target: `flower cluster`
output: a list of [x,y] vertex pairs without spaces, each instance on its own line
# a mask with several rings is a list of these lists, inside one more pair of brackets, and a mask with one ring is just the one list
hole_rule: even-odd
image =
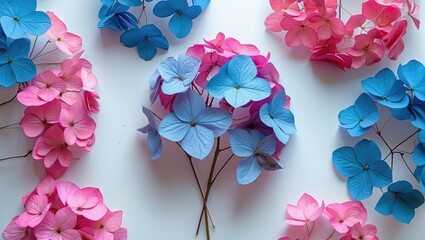
[[[425,164],[425,134],[423,130],[425,126],[425,87],[425,68],[419,61],[413,60],[398,67],[398,77],[388,68],[383,69],[373,77],[363,80],[362,85],[365,92],[360,95],[353,105],[341,111],[338,116],[341,127],[346,129],[351,136],[358,137],[373,129],[378,139],[382,141],[388,151],[387,155],[382,158],[381,151],[377,144],[373,141],[364,139],[358,142],[354,148],[348,146],[342,147],[334,151],[333,156],[334,165],[341,175],[348,177],[347,185],[350,195],[356,200],[362,200],[368,198],[372,195],[374,187],[382,189],[387,186],[387,192],[383,193],[375,208],[380,213],[384,215],[392,215],[401,222],[408,223],[412,220],[415,214],[415,209],[424,204],[424,196],[419,190],[413,189],[412,184],[405,180],[393,181],[394,160],[398,155],[412,176],[420,183],[423,192],[425,189],[425,171],[423,171]],[[383,134],[383,131],[391,119],[402,121],[407,119],[417,129],[393,147]],[[388,108],[392,116],[379,128],[380,114],[377,109]],[[417,135],[418,142],[412,151],[401,150],[407,142]],[[413,161],[408,163],[405,156],[410,156]],[[417,170],[413,170],[411,165],[415,165]]]
[[[170,111],[164,118],[146,108],[142,108],[149,121],[148,125],[139,130],[143,133],[148,133],[148,145],[152,154],[152,160],[160,157],[162,153],[162,138],[175,142],[188,155],[190,162],[194,157],[201,160],[206,158],[213,152],[213,160],[204,201],[208,200],[208,194],[214,181],[230,160],[236,156],[242,158],[236,170],[237,180],[240,184],[249,184],[258,178],[262,170],[276,170],[281,169],[278,159],[281,151],[289,139],[290,135],[296,132],[293,113],[288,109],[290,99],[285,93],[283,86],[278,83],[279,74],[273,64],[269,61],[270,55],[263,56],[255,45],[242,44],[234,38],[225,38],[224,34],[219,33],[216,39],[190,47],[185,54],[180,55],[177,59],[171,57],[163,61],[150,79],[151,92],[150,99],[153,104],[159,101],[163,108]],[[216,164],[226,150],[232,150],[231,154],[220,170],[216,171]],[[221,140],[226,132],[231,146],[225,146]]]
[[122,211],[110,211],[103,201],[103,197],[99,189],[91,187],[81,188],[70,182],[56,182],[51,176],[47,175],[32,192],[26,193],[21,200],[26,210],[18,216],[14,217],[4,231],[2,236],[7,240],[36,239],[52,239],[75,240],[79,239],[110,240],[123,240],[127,239],[127,228],[121,228],[122,218]]
[[[62,175],[73,159],[73,152],[79,148],[89,151],[95,140],[94,132],[97,125],[89,115],[99,112],[98,95],[94,89],[97,85],[97,77],[92,73],[92,64],[81,56],[83,52],[79,52],[82,42],[80,37],[67,31],[66,25],[52,12],[43,12],[35,11],[36,5],[36,0],[30,0],[23,5],[18,0],[2,1],[0,9],[0,21],[2,25],[0,33],[0,86],[11,87],[19,82],[18,91],[16,96],[20,103],[26,106],[25,115],[19,123],[27,137],[38,137],[32,152],[33,158],[43,161],[47,173],[57,178]],[[69,57],[59,62],[47,63],[37,62],[40,58],[59,49]],[[36,53],[38,35],[43,35],[48,38],[44,46]],[[30,40],[26,38],[27,34],[37,35],[32,44]],[[55,44],[55,49],[45,52],[51,42]],[[37,71],[36,66],[44,66],[41,71]]]
[[[336,0],[270,0],[271,7],[274,11],[265,21],[266,29],[275,32],[286,31],[285,42],[290,47],[304,46],[312,52],[310,60],[328,62],[342,69],[351,68],[358,68],[364,65],[371,65],[381,60],[385,54],[392,60],[396,60],[404,49],[403,37],[406,33],[408,22],[404,17],[409,16],[418,29],[420,24],[416,16],[419,11],[419,7],[414,0],[372,0],[362,1],[361,14],[352,14]],[[341,10],[346,11],[350,16],[345,23],[341,20]]]
[[[98,28],[102,28],[106,27],[114,30],[123,32],[120,38],[121,42],[128,48],[137,47],[138,55],[144,60],[149,61],[155,56],[158,49],[168,50],[169,46],[168,40],[164,37],[160,29],[154,24],[148,22],[148,16],[146,12],[147,4],[153,2],[153,0],[100,0],[103,5],[99,12],[99,19]],[[168,23],[168,27],[175,37],[180,39],[186,37],[190,32],[192,28],[193,22],[209,4],[210,0],[161,0],[156,3],[152,10],[155,17],[162,18],[166,18],[171,17]],[[138,18],[131,13],[130,8],[137,8],[140,13]],[[141,24],[141,17],[145,15],[145,24]]]
[[[332,235],[336,237],[335,233],[340,235],[340,240],[361,240],[365,239],[372,240],[378,240],[376,226],[369,224],[364,224],[367,217],[367,210],[360,201],[350,201],[342,203],[333,203],[326,206],[322,200],[321,206],[313,197],[306,193],[301,197],[296,205],[287,204],[286,213],[286,221],[289,225],[298,227],[303,225],[307,231],[304,234],[304,228],[297,228],[302,236],[302,237],[296,239],[309,239],[313,233],[315,222],[320,220],[320,217],[324,218],[333,230],[330,236],[321,236],[320,239],[331,239]],[[289,237],[283,237],[278,240],[289,240],[294,239]],[[324,233],[322,229],[320,233]],[[317,236],[315,239],[319,239]]]

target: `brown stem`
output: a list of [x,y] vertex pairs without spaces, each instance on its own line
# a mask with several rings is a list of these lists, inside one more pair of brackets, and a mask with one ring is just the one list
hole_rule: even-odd
[[0,130],[5,129],[12,126],[20,124],[18,123],[12,123],[14,124],[10,124],[0,127]]
[[3,158],[0,159],[0,161],[10,160],[13,159],[24,158],[31,154],[32,152],[32,150],[29,150],[26,154],[18,156],[9,157]]

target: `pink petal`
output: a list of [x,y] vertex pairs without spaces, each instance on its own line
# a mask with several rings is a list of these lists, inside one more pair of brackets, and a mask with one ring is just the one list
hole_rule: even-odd
[[98,82],[97,78],[91,70],[84,68],[81,71],[81,77],[83,84],[83,90],[91,92],[94,92],[94,88],[97,86]]
[[90,117],[87,116],[85,119],[79,122],[72,128],[77,138],[82,139],[86,139],[92,136],[96,128],[96,124],[94,120]]
[[315,30],[309,27],[304,27],[301,32],[301,41],[304,46],[308,48],[314,48],[316,45],[318,41],[318,38],[316,33]]
[[80,234],[77,230],[73,229],[69,229],[62,231],[60,235],[61,235],[61,238],[57,240],[81,240],[82,238]]
[[41,224],[37,226],[34,230],[35,236],[36,234],[37,239],[54,239],[57,233],[56,232],[55,216],[54,215],[52,212],[48,212],[45,218]]
[[58,156],[58,160],[61,165],[66,168],[70,166],[72,160],[73,154],[73,153],[66,148],[65,149],[61,149]]
[[57,37],[61,37],[67,30],[66,26],[53,12],[47,11],[46,13],[49,17],[51,22],[51,26],[45,34],[48,37],[56,40]]
[[27,232],[27,227],[19,227],[16,223],[17,218],[18,220],[18,216],[15,216],[6,227],[3,233],[3,238],[4,236],[5,240],[20,240],[24,239],[27,235],[26,230]]
[[57,38],[55,42],[56,46],[63,52],[66,54],[71,55],[78,51],[81,47],[82,43],[82,39],[78,35],[71,33],[67,32],[63,34],[61,38]]
[[45,142],[49,145],[59,147],[64,145],[65,144],[64,137],[63,138],[64,133],[63,129],[57,125],[53,125],[53,126],[49,128],[46,132],[44,136]]
[[57,148],[56,148],[52,150],[44,157],[44,165],[46,168],[50,168],[58,159],[59,155],[61,154],[61,150]]
[[103,196],[99,189],[97,188],[90,187],[86,187],[82,189],[81,189],[84,193],[84,194],[90,198],[92,197],[96,197],[97,198],[99,203],[103,203]]
[[29,86],[22,91],[17,94],[17,98],[19,102],[26,106],[40,106],[48,102],[46,101],[45,101],[38,97],[39,88],[38,88],[34,86]]
[[284,2],[284,0],[269,0],[271,6],[274,11],[278,11],[282,10],[285,5]]
[[355,15],[351,15],[346,24],[346,25],[347,34],[348,32],[350,37],[352,35],[354,30],[357,28],[361,27],[365,22],[366,21],[366,17],[362,14],[359,14]]
[[57,211],[55,218],[56,225],[62,229],[60,230],[74,229],[77,224],[77,215],[73,213],[71,209],[68,206]]
[[285,15],[286,14],[282,11],[276,11],[278,12],[274,12],[267,17],[265,21],[265,25],[268,31],[269,30],[275,32],[279,32],[283,30],[281,26],[281,23]]
[[115,232],[114,233],[114,239],[117,240],[127,240],[127,229],[125,228],[121,228],[119,229]]
[[48,198],[44,195],[33,194],[29,199],[26,206],[26,210],[28,213],[38,215],[43,212],[48,204]]
[[86,108],[89,113],[97,113],[100,111],[99,108],[99,104],[97,100],[98,98],[99,100],[99,96],[96,92],[92,92],[84,91],[83,95],[84,99],[85,106]]
[[77,139],[75,132],[74,127],[67,127],[66,129],[65,127],[64,134],[64,138],[66,143],[71,146],[75,144]]
[[33,153],[33,157],[36,159],[40,160],[44,158],[47,154],[55,148],[55,147],[45,143],[45,138],[43,137],[39,137],[36,142],[34,146]]
[[82,190],[78,189],[76,189],[76,190],[69,193],[66,200],[68,204],[74,212],[75,213],[78,215],[82,215],[81,210],[77,211],[74,211],[74,207],[75,209],[84,207],[88,199],[88,197]]
[[52,195],[55,192],[56,188],[56,184],[54,179],[49,175],[47,175],[41,180],[36,189],[37,193],[40,195],[44,195],[48,197]]
[[343,223],[342,223],[338,220],[334,218],[331,218],[329,222],[331,226],[335,229],[336,232],[341,233],[347,233],[349,230],[347,226]]
[[73,183],[63,181],[65,182],[60,182],[56,183],[56,188],[60,199],[63,205],[65,205],[69,194],[78,190],[80,188]]
[[332,30],[330,25],[326,24],[322,24],[317,30],[317,36],[319,40],[326,40],[331,38],[332,34]]
[[100,203],[93,208],[89,209],[85,209],[82,211],[82,215],[88,219],[93,221],[97,221],[103,217],[106,213],[108,209],[107,208],[103,203]]
[[190,46],[186,52],[186,54],[187,54],[194,57],[198,58],[199,60],[203,60],[202,59],[205,53],[205,47],[199,44],[196,44],[191,47]]
[[298,28],[294,29],[292,29],[287,32],[285,36],[285,40],[286,44],[290,47],[297,47],[302,45],[302,41],[300,36],[302,32],[302,30]]
[[44,131],[45,125],[37,116],[30,114],[32,115],[25,115],[20,122],[20,126],[21,126],[26,136],[31,137],[36,137],[38,136]]
[[118,230],[120,227],[122,223],[122,216],[123,212],[121,211],[117,211],[113,212],[109,212],[102,218],[106,218],[105,225],[105,229],[110,232],[114,232]]
[[62,101],[66,103],[66,104],[70,106],[77,102],[78,101],[82,98],[80,94],[76,92],[63,92],[60,97]]
[[103,228],[104,229],[98,229],[94,231],[94,239],[99,240],[114,240],[114,234],[110,232]]
[[57,179],[58,178],[62,176],[65,172],[67,168],[62,166],[59,162],[55,162],[50,168],[45,168],[46,175],[47,174],[48,174]]

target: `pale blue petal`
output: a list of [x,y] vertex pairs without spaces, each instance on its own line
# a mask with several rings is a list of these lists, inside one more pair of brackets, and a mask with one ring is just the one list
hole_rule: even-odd
[[7,36],[14,39],[17,39],[25,37],[26,33],[25,32],[21,27],[12,17],[7,16],[3,16],[1,17],[0,18],[0,22],[6,35]]
[[152,129],[152,130],[148,132],[148,146],[150,150],[151,154],[151,159],[154,160],[158,159],[162,154],[163,150],[161,139],[161,137],[156,129]]
[[229,62],[227,71],[230,77],[236,81],[234,82],[241,85],[250,82],[256,77],[257,73],[257,69],[255,64],[251,58],[245,55],[240,55],[233,57]]
[[178,59],[177,70],[178,74],[182,79],[185,85],[188,85],[194,80],[198,73],[201,62],[200,60],[192,56],[185,54],[181,54]]
[[174,14],[171,18],[168,25],[172,33],[178,38],[183,38],[187,36],[190,32],[192,28],[193,22],[192,24],[192,19],[184,15]]
[[408,64],[403,65],[399,65],[398,70],[398,75],[401,80],[405,83],[418,99],[425,101],[425,69],[424,65],[416,60],[412,60],[407,63]]
[[160,122],[158,130],[159,134],[163,137],[175,142],[182,140],[190,129],[191,128],[190,124],[183,122],[179,119],[177,117],[174,113],[170,113]]
[[372,194],[373,188],[370,182],[370,178],[369,174],[365,171],[362,171],[361,173],[355,176],[349,178],[347,182],[347,187],[350,194],[353,198],[355,200],[359,200],[357,201],[363,200],[371,196]]
[[269,135],[261,140],[256,148],[256,150],[257,152],[266,153],[271,155],[274,154],[274,153],[276,149],[276,141],[273,135]]
[[363,139],[355,145],[354,150],[356,158],[359,163],[363,165],[370,165],[376,162],[381,160],[381,153],[379,148],[375,142],[370,140]]
[[150,99],[152,105],[155,102],[159,95],[160,81],[161,77],[158,70],[155,70],[155,71],[151,76],[149,79],[150,91]]
[[199,6],[203,9],[204,9],[209,5],[210,1],[211,0],[192,0],[194,6],[195,5]]
[[20,25],[23,31],[29,34],[34,36],[38,36],[43,34],[50,28],[51,24],[50,19],[46,13],[40,11],[36,11],[24,17],[19,20]]
[[155,6],[153,9],[153,13],[155,16],[163,18],[166,17],[170,16],[176,12],[176,10],[170,7],[168,1],[159,1]]
[[168,57],[168,58],[159,64],[158,70],[164,81],[168,81],[179,80],[179,76],[177,68],[178,62],[174,57]]
[[284,89],[282,90],[281,90],[274,95],[270,103],[270,108],[272,113],[274,113],[276,111],[280,111],[280,109],[284,107],[286,100],[286,94]]
[[195,126],[190,128],[186,135],[180,142],[182,147],[189,155],[198,159],[202,160],[209,155],[214,144],[214,137],[212,131],[200,125]]
[[223,73],[220,71],[221,72],[217,74],[212,78],[210,80],[206,86],[206,90],[208,91],[210,95],[216,98],[222,99],[224,96],[225,92],[234,89],[235,85],[230,77],[227,73]]
[[10,63],[10,66],[16,78],[17,83],[18,82],[26,82],[30,80],[36,76],[37,72],[36,73],[36,68],[34,64],[30,59],[25,58],[21,58],[19,59],[14,59],[12,63]]
[[265,153],[258,153],[255,157],[257,161],[263,169],[269,171],[273,171],[282,169],[282,165],[281,167],[279,163],[272,155]]
[[242,185],[247,185],[251,183],[256,180],[259,176],[261,172],[262,167],[261,166],[257,161],[254,156],[252,156],[248,158],[243,160],[238,164],[237,169],[237,173],[236,171],[238,183]]
[[204,108],[202,112],[200,113],[196,119],[196,122],[200,125],[205,127],[213,131],[214,135],[214,137],[217,137],[223,135],[228,129],[231,126],[232,122],[232,115],[228,112],[225,110],[218,108]]
[[173,95],[179,93],[183,93],[187,91],[189,89],[190,85],[185,85],[183,81],[179,80],[178,78],[174,78],[174,79],[168,81],[164,81],[161,87],[163,93],[167,94],[168,95]]
[[241,88],[239,89],[242,91],[246,94],[249,94],[251,100],[255,101],[259,101],[264,99],[270,96],[271,92],[271,88],[269,82],[261,78],[255,78],[248,81],[246,81],[240,84]]
[[233,130],[229,130],[229,137],[230,145],[234,154],[237,156],[242,157],[248,157],[252,155],[256,149],[259,143],[264,136],[262,133],[256,130],[250,131],[243,129],[238,128]]
[[344,176],[351,177],[358,175],[363,171],[363,165],[359,163],[356,159],[355,153],[353,148],[349,147],[345,146],[347,147],[343,147],[339,148],[333,152],[332,156],[334,165],[339,173]]
[[153,112],[149,109],[143,106],[142,108],[142,112],[144,113],[148,120],[148,123],[151,129],[157,129],[157,119]]
[[181,93],[177,95],[175,99],[173,104],[173,108],[174,112],[179,119],[188,123],[188,124],[193,121],[195,121],[195,123],[205,108],[205,104],[202,97],[199,94],[192,91],[186,91],[188,92]]

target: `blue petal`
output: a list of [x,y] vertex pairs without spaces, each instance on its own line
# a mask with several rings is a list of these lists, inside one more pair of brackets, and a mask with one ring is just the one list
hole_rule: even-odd
[[274,113],[275,111],[279,111],[280,109],[284,107],[286,100],[286,94],[284,89],[282,89],[274,95],[270,103],[271,108],[271,112]]
[[158,17],[162,17],[162,18],[170,16],[175,13],[176,13],[176,10],[170,7],[168,1],[159,1],[155,6],[153,9],[153,14]]
[[170,113],[163,119],[159,125],[158,131],[160,135],[172,141],[177,142],[183,139],[191,127],[190,124],[183,122],[179,119],[177,117],[174,113]]
[[240,55],[233,57],[230,62],[229,60],[227,71],[229,75],[235,82],[235,84],[239,84],[241,85],[244,83],[250,82],[256,77],[257,73],[257,69],[255,64],[251,58],[245,55]]
[[14,39],[17,39],[25,37],[25,32],[17,22],[11,17],[6,16],[2,16],[1,18],[0,16],[0,22],[6,35],[7,36]]
[[218,108],[205,108],[199,115],[196,119],[196,122],[200,125],[205,127],[213,131],[214,135],[214,137],[217,137],[223,135],[228,129],[232,123],[232,115],[228,112],[225,110]]
[[23,58],[19,58],[21,59],[15,59],[11,64],[10,62],[10,66],[16,78],[17,83],[18,82],[26,82],[30,80],[36,76],[36,68],[33,62],[29,59]]
[[1,65],[0,66],[0,86],[6,87],[7,88],[11,87],[17,83],[16,78],[9,64],[3,64]]
[[348,129],[353,128],[357,125],[359,124],[359,118],[356,113],[354,109],[354,106],[351,106],[339,112],[338,117],[339,122],[341,127],[344,128]]
[[417,180],[418,181],[420,182],[422,178],[423,172],[423,168],[424,170],[425,165],[420,165],[422,166],[417,166],[414,172],[414,175]]
[[364,139],[359,142],[358,142],[354,148],[355,155],[358,162],[363,165],[370,165],[376,162],[381,161],[381,153],[379,148],[375,142],[370,140],[369,140]]
[[254,156],[250,156],[249,158],[243,160],[238,164],[237,169],[237,179],[239,184],[246,185],[251,183],[257,179],[261,172],[262,167],[261,166],[257,161]]
[[420,143],[416,145],[413,154],[413,160],[415,164],[421,166],[421,165],[425,165],[425,145],[421,143]]
[[425,129],[425,102],[418,99],[419,98],[414,98],[412,107],[411,108],[412,113],[411,117],[411,121],[412,125],[416,127],[421,129]]
[[155,102],[159,95],[160,81],[161,77],[159,72],[160,71],[156,70],[155,71],[149,79],[150,91],[150,99],[152,105]]
[[201,114],[205,108],[205,104],[202,98],[199,94],[192,91],[186,91],[188,92],[177,94],[173,104],[173,108],[174,112],[178,118],[182,121],[189,123],[193,121],[195,122],[199,120]]
[[146,108],[143,105],[142,109],[143,114],[144,113],[148,120],[148,125],[149,123],[150,128],[149,130],[153,129],[157,129],[157,119],[153,112],[150,109]]
[[151,154],[151,159],[154,160],[158,159],[162,154],[163,150],[161,139],[161,137],[156,129],[152,129],[152,130],[148,132],[148,146],[150,150]]
[[100,0],[102,4],[103,4],[107,6],[111,6],[115,1],[116,0]]
[[195,126],[190,128],[186,135],[180,142],[182,147],[189,155],[198,159],[202,160],[210,153],[212,148],[214,144],[214,136],[212,131],[207,128],[200,125]]
[[170,30],[177,38],[183,38],[187,36],[190,32],[192,28],[193,22],[192,24],[192,19],[184,15],[174,14],[170,20],[168,25]]
[[137,45],[144,36],[141,34],[141,30],[139,29],[131,29],[126,31],[121,35],[120,40],[125,46],[130,48],[133,47],[137,46]]
[[38,36],[43,34],[50,28],[51,24],[50,19],[46,13],[40,11],[36,11],[24,17],[19,20],[20,25],[23,31],[29,34],[34,36]]
[[354,137],[358,137],[366,133],[371,127],[364,128],[362,127],[361,126],[359,122],[356,126],[350,129],[347,129],[347,133],[348,132],[350,136]]
[[142,1],[144,0],[118,0],[118,2],[126,6],[138,6],[142,5]]
[[239,86],[241,87],[238,89],[234,87],[230,88],[224,93],[224,97],[226,100],[232,107],[237,108],[245,105],[251,101],[258,101],[267,98],[271,93],[271,89],[269,83],[265,80],[260,78],[256,78],[251,80],[251,81]]
[[152,59],[155,55],[157,51],[156,47],[151,41],[147,40],[143,40],[139,42],[137,46],[137,50],[139,55],[143,60],[148,61]]
[[409,206],[406,202],[396,198],[396,200],[393,207],[393,211],[392,212],[394,217],[400,222],[408,224],[413,219],[415,214],[415,210]]
[[411,118],[411,114],[408,108],[407,107],[405,108],[397,109],[391,108],[390,110],[391,114],[395,119],[403,121],[403,120],[407,120]]
[[355,153],[353,148],[349,147],[345,146],[347,147],[343,147],[339,148],[333,152],[332,156],[334,164],[337,170],[340,174],[344,176],[351,177],[358,175],[363,171],[363,167],[356,159]]
[[373,164],[369,165],[369,169],[367,171],[369,174],[370,178],[370,182],[372,186],[382,188],[388,186],[392,181],[392,172],[389,166],[385,161],[381,160]]
[[26,16],[36,10],[37,2],[36,0],[28,0],[24,1],[20,0],[9,0],[10,8],[14,10],[15,12],[13,13],[17,15],[20,17]]
[[424,198],[423,194],[419,191],[415,189],[407,193],[405,193],[400,195],[400,199],[402,200],[408,205],[412,208],[417,208],[421,206],[424,202]]
[[192,6],[183,11],[183,14],[189,18],[192,19],[194,19],[200,15],[202,11],[202,8],[199,6]]
[[399,65],[398,70],[398,75],[401,80],[408,86],[410,91],[419,99],[425,101],[425,68],[423,64],[415,60],[411,60],[405,65]]
[[388,187],[388,191],[395,193],[399,192],[402,193],[407,193],[412,191],[413,190],[413,186],[408,182],[404,180],[400,181],[398,181],[394,183],[389,186]]
[[353,198],[355,200],[363,200],[371,196],[373,188],[370,181],[370,177],[366,170],[361,172],[361,173],[355,176],[349,178],[347,182],[347,187],[350,194]]
[[[19,9],[14,9],[12,8],[9,0],[0,0],[0,16],[7,16],[12,17],[16,15]],[[23,1],[15,1],[18,3],[24,3]],[[32,0],[32,4],[34,1],[35,0]],[[25,8],[25,3],[24,5]]]
[[379,113],[377,112],[377,108],[370,96],[365,93],[362,93],[356,101],[354,105],[354,109],[357,114],[359,117],[360,124],[362,128],[366,128],[371,126],[375,124],[379,119]]
[[8,49],[9,54],[12,59],[23,58],[28,58],[28,54],[30,49],[30,42],[26,39],[17,39],[19,40],[14,40],[9,47],[9,51]]
[[155,36],[151,36],[151,41],[156,47],[164,50],[168,50],[169,46],[168,40],[163,36],[162,35],[159,35]]
[[273,135],[269,135],[261,140],[256,148],[257,152],[264,153],[266,153],[270,155],[274,154],[276,150],[276,141]]
[[420,131],[418,135],[418,141],[421,143],[425,143],[425,131]]
[[206,89],[210,94],[211,95],[216,98],[224,98],[224,93],[227,91],[232,90],[233,87],[234,89],[235,83],[234,85],[233,81],[227,73],[223,73],[220,71],[221,72],[217,74],[212,78],[210,80],[206,85]]
[[229,137],[230,145],[234,154],[237,156],[242,157],[248,157],[252,155],[256,149],[261,140],[264,136],[260,131],[254,130],[250,132],[246,130],[239,128],[233,130],[229,130]]
[[192,0],[194,6],[195,5],[199,6],[203,9],[204,9],[209,5],[210,1],[211,0]]
[[170,7],[176,10],[184,10],[188,8],[188,1],[186,0],[165,0],[169,2]]
[[187,85],[191,83],[194,80],[198,73],[201,64],[200,60],[192,56],[185,54],[183,54],[179,56],[178,61],[177,71],[183,82]]
[[382,195],[377,204],[375,207],[375,210],[381,214],[387,216],[392,214],[393,213],[393,209],[396,202],[396,199],[394,194],[390,192],[387,192]]

